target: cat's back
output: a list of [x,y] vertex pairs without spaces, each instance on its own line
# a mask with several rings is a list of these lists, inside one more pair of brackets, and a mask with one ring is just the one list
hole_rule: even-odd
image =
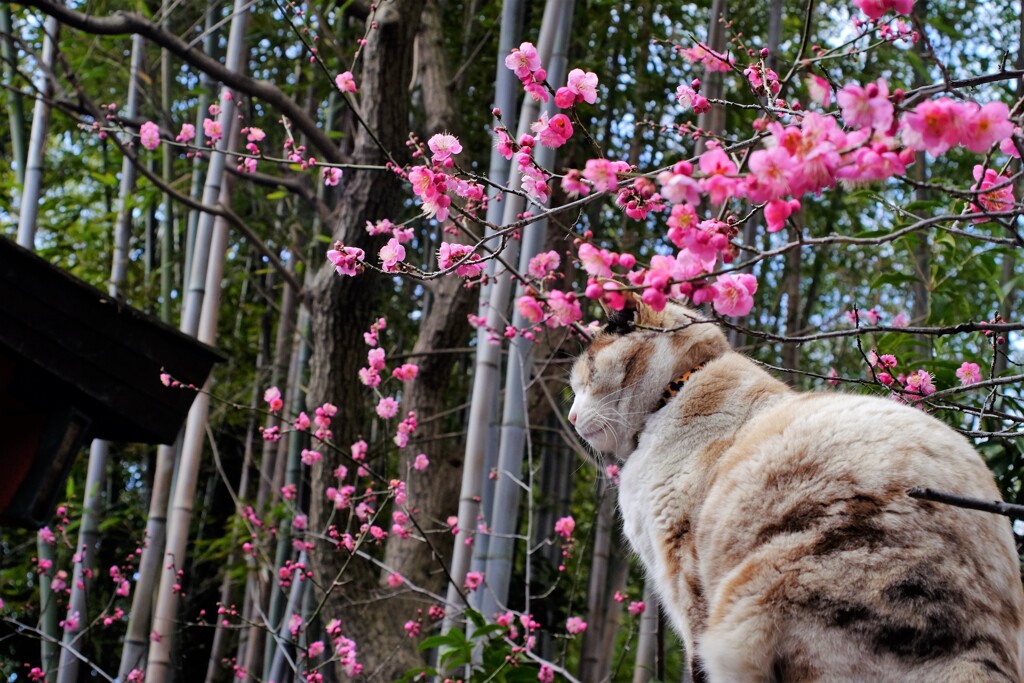
[[914,486],[925,486],[983,498],[1000,497],[985,463],[963,437],[918,409],[882,399],[838,394],[794,394],[748,422],[719,461],[693,532],[709,611],[700,646],[713,680],[754,680],[751,672],[780,671],[775,680],[1020,681],[1024,599],[1014,541],[1006,518],[910,498],[905,491]]

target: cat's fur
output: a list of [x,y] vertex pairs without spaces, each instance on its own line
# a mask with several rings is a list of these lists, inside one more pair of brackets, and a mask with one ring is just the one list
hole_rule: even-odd
[[[660,313],[633,299],[636,321],[618,314],[609,329],[596,337],[574,366],[571,382],[575,397],[569,420],[594,449],[623,461],[619,497],[625,533],[642,561],[690,655],[695,679],[714,683],[769,682],[1022,682],[1022,646],[1024,639],[1024,596],[1010,521],[997,515],[912,499],[905,492],[917,485],[988,499],[1000,498],[992,476],[980,457],[965,439],[921,410],[886,399],[835,393],[795,393],[731,348],[720,330],[688,308],[672,303]],[[707,362],[662,409],[657,407],[667,384],[701,362]],[[648,328],[682,328],[668,333]]]

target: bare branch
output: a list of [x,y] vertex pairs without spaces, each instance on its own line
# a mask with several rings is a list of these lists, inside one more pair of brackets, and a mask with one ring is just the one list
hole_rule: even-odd
[[252,78],[229,69],[219,61],[190,45],[175,34],[139,14],[121,11],[105,17],[97,17],[75,11],[54,0],[25,0],[24,5],[36,8],[73,28],[96,35],[140,35],[149,40],[226,85],[250,96],[255,97],[274,107],[291,120],[296,129],[302,131],[324,159],[333,163],[343,163],[347,161],[334,143],[300,105],[269,81]]
[[907,491],[908,495],[913,498],[946,504],[953,506],[993,513],[1015,518],[1024,518],[1024,505],[1011,504],[1000,501],[989,501],[981,499],[967,497],[923,487],[914,487]]

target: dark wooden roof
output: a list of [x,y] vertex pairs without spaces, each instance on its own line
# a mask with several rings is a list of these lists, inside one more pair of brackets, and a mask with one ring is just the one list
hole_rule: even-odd
[[160,382],[161,367],[180,381],[201,386],[215,363],[225,360],[216,350],[81,281],[7,239],[0,237],[0,361],[6,359],[14,371],[6,388],[19,402],[43,407],[69,405],[90,417],[89,437],[120,441],[167,444],[174,440],[194,398],[194,390],[168,388]]

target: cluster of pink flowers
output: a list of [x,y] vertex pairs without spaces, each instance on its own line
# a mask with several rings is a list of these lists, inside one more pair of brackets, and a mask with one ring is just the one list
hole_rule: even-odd
[[926,100],[902,117],[901,136],[904,143],[909,149],[926,151],[936,156],[959,144],[974,152],[983,153],[994,144],[1001,143],[1013,134],[1013,125],[1009,119],[1009,110],[1006,104],[999,102],[990,102],[982,106],[972,102],[958,102],[947,97],[942,97],[935,100]]
[[514,72],[521,81],[524,88],[528,94],[536,100],[548,102],[548,94],[543,84],[547,75],[546,70],[542,67],[540,58],[534,45],[529,42],[524,42],[517,48],[513,48],[510,53],[505,59],[505,66]]
[[316,438],[325,441],[330,441],[332,437],[330,429],[331,421],[333,417],[337,412],[337,407],[330,403],[325,403],[316,409],[313,421],[317,428],[315,434]]
[[428,218],[434,218],[441,223],[448,219],[451,202],[451,198],[447,195],[448,188],[447,183],[449,176],[441,171],[435,171],[425,166],[418,166],[409,171],[408,177],[415,195],[421,199],[423,215]]
[[326,255],[329,262],[333,264],[338,274],[340,275],[353,277],[363,272],[364,267],[362,262],[365,258],[365,252],[359,248],[346,246],[339,241],[336,241],[332,249],[327,251]]
[[536,138],[541,144],[550,148],[558,148],[567,142],[574,132],[570,119],[564,114],[559,113],[549,118],[546,113],[542,113],[539,119],[531,124],[531,130],[536,134]]
[[263,398],[268,405],[268,409],[272,412],[280,411],[283,407],[283,402],[280,390],[276,386],[266,389]]
[[703,65],[709,71],[727,73],[731,71],[734,60],[731,56],[727,56],[713,50],[703,43],[698,43],[691,48],[676,47],[675,51],[683,55],[690,63]]
[[339,662],[346,674],[351,677],[359,676],[364,667],[357,661],[356,642],[342,634],[340,620],[332,619],[328,624],[325,630],[332,643]]
[[410,411],[405,419],[398,425],[396,434],[392,441],[400,448],[405,448],[408,444],[410,436],[414,433],[418,426],[416,415],[415,411]]
[[[756,95],[764,97],[772,97],[777,96],[781,89],[781,85],[778,74],[773,70],[764,65],[763,62],[756,62],[751,64],[743,72],[747,79],[752,90]],[[767,56],[767,50],[765,50],[765,56]]]
[[442,242],[438,252],[438,267],[445,270],[455,267],[455,273],[461,277],[470,278],[478,276],[483,271],[484,265],[480,262],[480,255],[474,251],[471,246],[458,243]]
[[[970,204],[970,211],[975,213],[994,212],[1003,212],[1011,210],[1016,202],[1013,193],[1014,184],[1011,179],[998,173],[993,169],[979,164],[974,166],[973,175],[976,182],[971,188],[972,191],[978,192],[977,201]],[[973,222],[984,222],[989,219],[982,216],[974,218]]]
[[367,355],[368,359],[368,365],[358,371],[358,376],[361,383],[371,388],[379,386],[382,380],[381,373],[386,367],[385,352],[383,348],[376,347],[369,350]]
[[119,567],[113,564],[109,569],[109,575],[115,585],[116,585],[115,594],[122,597],[128,597],[130,593],[130,584],[127,579],[123,576]]
[[878,19],[891,10],[898,14],[909,15],[914,4],[914,0],[853,0],[853,4],[865,14],[870,19]]

